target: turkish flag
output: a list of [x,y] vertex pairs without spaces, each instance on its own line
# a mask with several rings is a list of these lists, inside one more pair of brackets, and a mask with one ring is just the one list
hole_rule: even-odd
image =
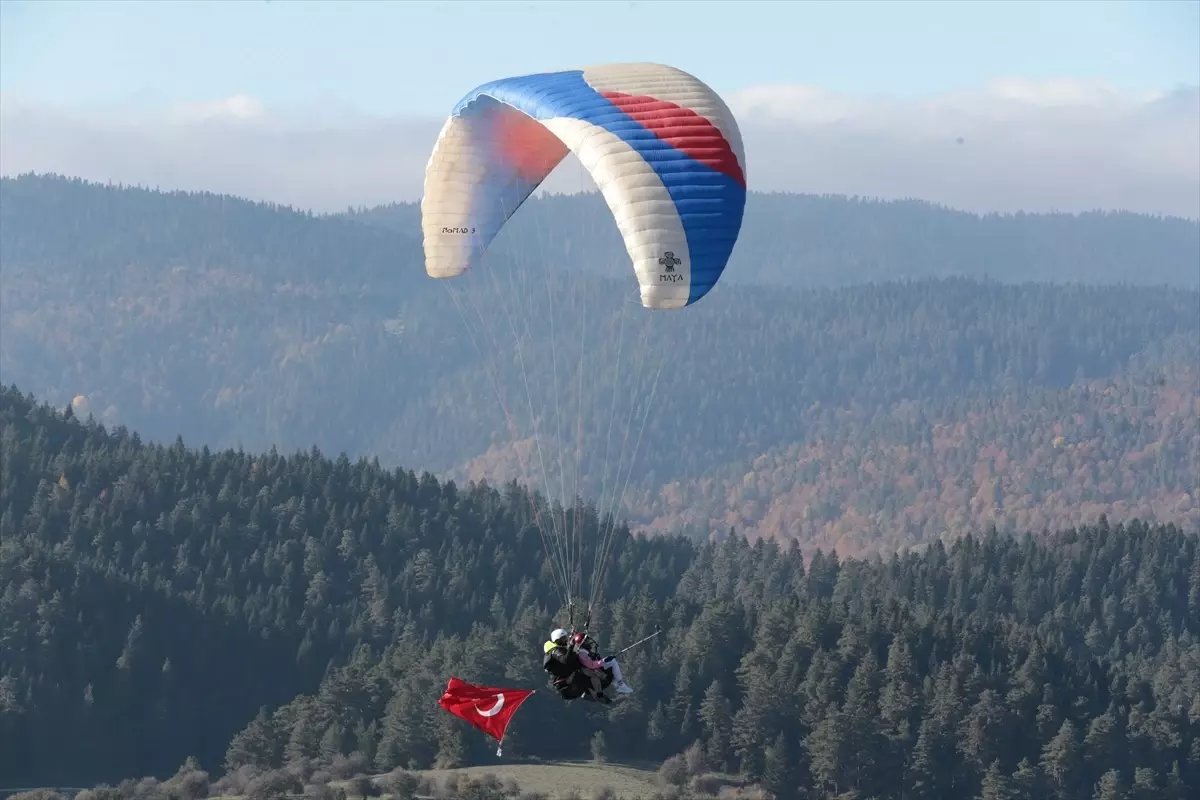
[[455,677],[451,677],[438,704],[448,712],[468,722],[501,742],[512,716],[520,705],[534,692],[530,690],[478,686],[467,683]]

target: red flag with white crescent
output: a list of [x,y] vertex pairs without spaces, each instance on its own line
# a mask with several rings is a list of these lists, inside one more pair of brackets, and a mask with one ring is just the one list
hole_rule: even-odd
[[512,716],[520,705],[534,692],[529,690],[479,686],[465,682],[455,677],[451,677],[439,702],[440,706],[450,713],[468,722],[501,742]]

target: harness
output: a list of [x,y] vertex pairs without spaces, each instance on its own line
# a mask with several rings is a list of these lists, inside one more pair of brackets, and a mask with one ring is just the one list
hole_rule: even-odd
[[599,670],[597,675],[585,668],[573,646],[560,646],[549,640],[544,646],[543,668],[551,677],[550,684],[554,691],[565,700],[594,695],[597,701],[607,703],[611,702],[600,693],[610,684],[612,679],[611,674],[606,670]]
[[565,682],[576,672],[582,668],[582,664],[574,651],[568,648],[559,646],[551,642],[547,642],[544,647],[545,653],[543,661],[543,669],[559,681]]

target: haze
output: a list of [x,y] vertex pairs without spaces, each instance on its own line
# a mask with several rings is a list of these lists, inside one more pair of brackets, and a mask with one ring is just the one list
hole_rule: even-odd
[[[128,184],[226,192],[325,212],[419,198],[426,159],[441,123],[463,92],[495,77],[616,60],[661,60],[691,71],[726,96],[744,129],[752,190],[918,198],[970,211],[1072,211],[1115,209],[1199,218],[1200,206],[1200,3],[897,4],[741,3],[632,3],[625,4],[379,3],[3,3],[0,49],[0,172],[50,172]],[[593,189],[578,165],[564,165],[543,187],[549,192]]]

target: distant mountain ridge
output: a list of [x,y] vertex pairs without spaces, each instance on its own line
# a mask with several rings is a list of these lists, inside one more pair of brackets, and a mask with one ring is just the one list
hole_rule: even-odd
[[[1080,214],[972,214],[917,200],[877,200],[855,197],[749,192],[742,232],[721,282],[798,287],[846,286],[869,282],[967,276],[1008,283],[1037,282],[1160,285],[1200,288],[1200,221],[1105,210]],[[497,240],[496,250],[507,255],[516,243],[535,237],[542,239],[546,264],[623,264],[629,260],[610,212],[599,193],[533,197],[512,217]],[[401,203],[349,212],[342,216],[420,238],[420,204]]]
[[[60,408],[81,393],[98,419],[126,424],[148,438],[257,450],[321,448],[461,478],[545,480],[528,461],[539,444],[580,459],[561,495],[601,496],[616,455],[605,458],[609,418],[627,426],[630,455],[650,390],[617,347],[623,324],[629,340],[677,343],[654,380],[656,413],[648,413],[622,501],[634,525],[706,536],[729,527],[852,551],[920,542],[988,524],[1063,527],[1121,510],[1188,525],[1197,519],[1193,466],[1200,457],[1196,364],[1200,359],[1197,278],[1200,224],[1128,214],[973,216],[925,205],[783,195],[752,195],[745,230],[725,279],[706,300],[679,314],[640,315],[628,262],[608,211],[596,195],[531,199],[498,239],[486,275],[545,271],[518,316],[520,331],[504,330],[508,310],[455,307],[462,284],[425,276],[415,205],[322,216],[228,197],[100,186],[60,177],[0,180],[0,374]],[[472,339],[471,315],[487,320],[500,335],[490,343]],[[572,287],[588,298],[586,322],[576,321]],[[537,440],[529,410],[540,412]]]

